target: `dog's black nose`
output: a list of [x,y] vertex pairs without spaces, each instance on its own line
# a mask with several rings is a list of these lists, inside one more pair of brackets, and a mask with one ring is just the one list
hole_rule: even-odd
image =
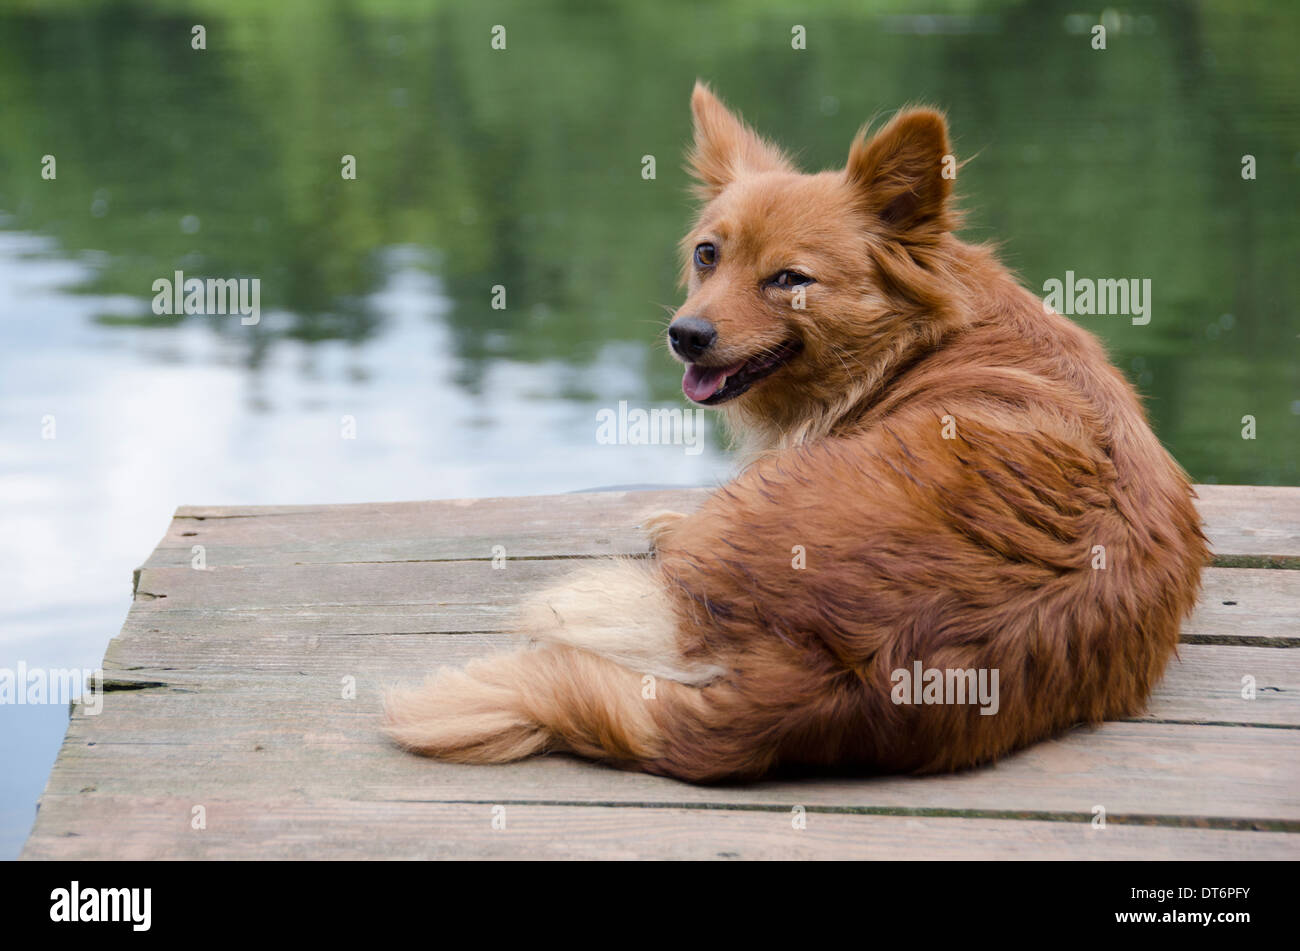
[[685,359],[693,361],[705,353],[712,345],[717,337],[717,333],[710,321],[699,317],[690,316],[676,318],[667,329],[671,345],[675,352]]

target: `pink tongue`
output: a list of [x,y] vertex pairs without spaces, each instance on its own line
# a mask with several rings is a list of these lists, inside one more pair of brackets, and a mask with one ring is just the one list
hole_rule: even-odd
[[683,391],[687,397],[696,402],[703,402],[716,393],[720,387],[725,377],[738,372],[743,364],[739,364],[733,367],[721,367],[707,368],[692,364],[687,366],[682,383]]

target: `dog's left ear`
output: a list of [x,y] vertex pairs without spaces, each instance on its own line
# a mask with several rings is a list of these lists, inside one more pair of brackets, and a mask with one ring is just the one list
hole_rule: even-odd
[[946,121],[942,114],[932,109],[910,109],[901,112],[868,140],[865,129],[859,132],[851,146],[845,173],[850,183],[857,191],[865,208],[899,233],[949,230],[952,223],[946,210],[956,165],[951,154]]

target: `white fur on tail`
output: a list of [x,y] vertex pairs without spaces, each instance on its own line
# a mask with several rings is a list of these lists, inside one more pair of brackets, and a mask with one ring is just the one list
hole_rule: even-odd
[[567,645],[600,655],[634,671],[691,685],[701,685],[722,675],[726,670],[716,665],[691,662],[681,655],[677,634],[677,621],[671,600],[651,562],[628,559],[611,559],[587,565],[554,586],[538,593],[524,602],[518,631],[534,639]]

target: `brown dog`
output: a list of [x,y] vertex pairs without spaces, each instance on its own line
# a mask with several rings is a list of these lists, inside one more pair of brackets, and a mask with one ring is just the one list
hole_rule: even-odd
[[957,239],[949,199],[953,165],[944,117],[926,109],[903,111],[873,136],[854,139],[845,169],[805,175],[697,85],[692,168],[706,202],[684,246],[689,295],[670,328],[671,346],[687,366],[682,388],[695,401],[719,407],[749,453],[748,468],[691,515],[660,514],[649,523],[657,557],[595,563],[526,605],[519,628],[536,646],[438,673],[424,687],[388,696],[391,736],[412,750],[462,762],[499,762],[557,749],[695,781],[758,776],[781,764],[852,765],[887,770],[946,771],[984,762],[1073,725],[1138,714],[1177,643],[1180,622],[1193,607],[1207,553],[1187,478],[1151,432],[1135,394],[1090,335],[1044,307],[984,249]]

